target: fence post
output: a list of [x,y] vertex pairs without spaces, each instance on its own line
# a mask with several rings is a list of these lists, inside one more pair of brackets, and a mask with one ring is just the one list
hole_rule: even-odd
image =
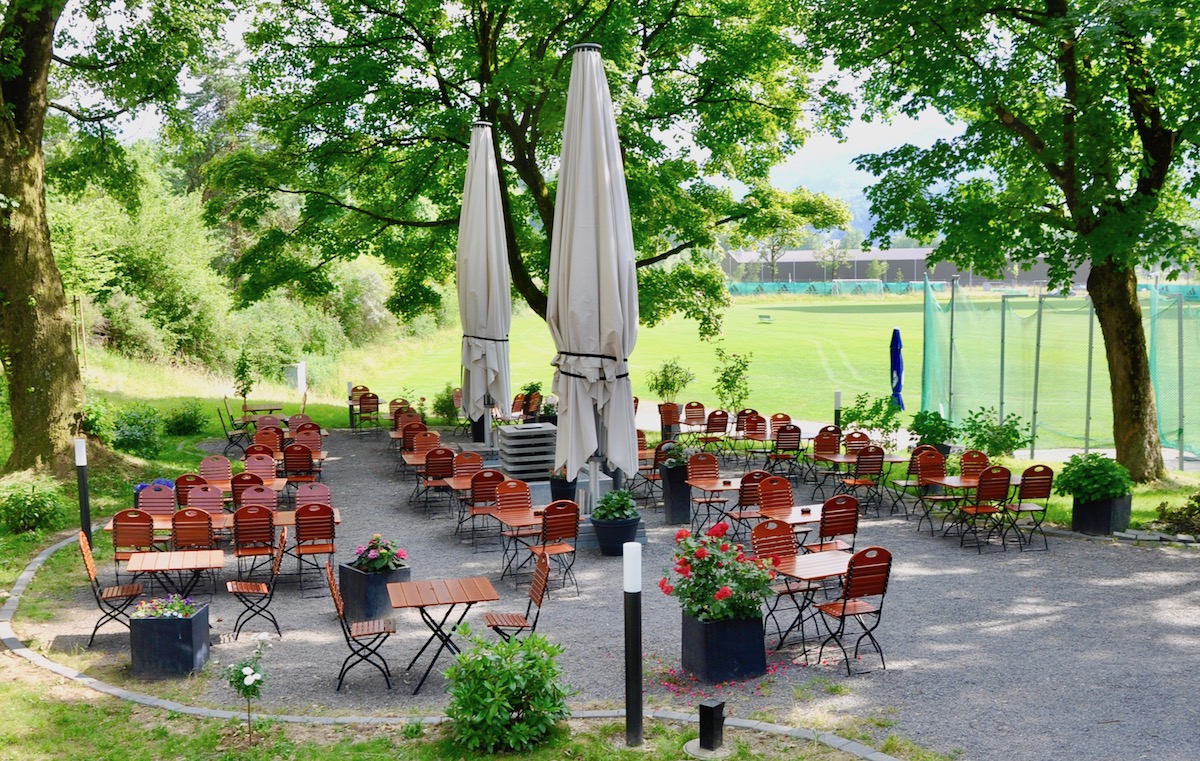
[[1181,472],[1184,468],[1184,436],[1185,428],[1184,403],[1184,299],[1181,293],[1177,300],[1177,328],[1178,350],[1178,468]]
[[955,304],[960,276],[956,274],[951,277],[950,320],[947,396],[947,419],[954,420],[954,387],[953,382],[954,360],[955,325]]
[[1040,361],[1042,337],[1042,329],[1045,294],[1038,296],[1038,304],[1036,338],[1032,414],[1030,452],[1030,459],[1035,459],[1035,452],[1037,432],[1038,406],[1038,395],[1040,379]]
[[1090,429],[1092,414],[1092,393],[1094,350],[1094,328],[1095,322],[1094,305],[1089,296],[1088,303],[1088,335],[1087,350],[1088,354],[1085,405],[1084,455],[1090,452]]
[[1007,303],[1009,296],[1006,294],[1001,296],[1001,314],[1000,316],[1001,324],[999,383],[999,417],[998,422],[1002,424],[1004,419],[1005,379],[1006,335],[1006,325]]

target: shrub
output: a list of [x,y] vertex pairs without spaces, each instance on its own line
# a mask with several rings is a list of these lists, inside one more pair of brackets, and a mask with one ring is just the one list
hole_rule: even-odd
[[190,399],[180,407],[172,409],[166,416],[163,422],[163,426],[166,433],[173,436],[187,436],[197,434],[204,430],[207,420],[199,402]]
[[626,520],[640,518],[640,513],[631,492],[626,489],[614,489],[602,496],[593,510],[591,516],[594,520]]
[[432,410],[434,415],[449,424],[455,422],[458,418],[458,410],[454,402],[452,386],[447,382],[442,390],[435,394],[432,404]]
[[106,332],[108,341],[114,350],[129,357],[154,359],[166,358],[171,352],[168,338],[162,329],[146,316],[147,308],[146,304],[135,296],[116,289],[102,306],[102,313],[107,321]]
[[245,400],[253,389],[254,382],[252,365],[247,348],[243,346],[238,355],[233,369],[235,394]]
[[695,380],[695,376],[691,371],[680,364],[679,358],[675,357],[664,362],[657,371],[651,371],[647,377],[647,388],[664,403],[674,403],[678,395],[687,386]]
[[60,493],[55,488],[45,488],[41,490],[35,485],[26,490],[22,488],[9,493],[0,503],[0,520],[14,534],[57,528],[63,525],[66,515],[66,508]]
[[1026,446],[1032,441],[1028,425],[1018,416],[1014,414],[1007,415],[1000,421],[996,408],[981,408],[970,412],[958,426],[958,432],[967,448],[983,451],[990,457],[1012,454],[1016,449]]
[[901,427],[899,407],[891,396],[883,396],[872,399],[868,394],[861,394],[856,397],[854,404],[843,410],[840,420],[843,430],[858,429],[868,434],[874,442],[886,447],[893,445],[895,436]]
[[522,638],[490,642],[480,637],[472,638],[473,646],[461,652],[446,672],[451,698],[447,713],[452,721],[451,734],[456,742],[471,751],[526,751],[544,739],[559,720],[567,717],[566,692],[560,684],[561,670],[555,659],[563,650],[562,645],[552,644],[542,635],[530,634]]
[[1191,495],[1184,505],[1173,507],[1166,502],[1160,503],[1157,509],[1158,521],[1164,529],[1176,533],[1200,534],[1200,492]]
[[713,389],[722,409],[734,412],[741,409],[750,395],[748,376],[752,353],[727,353],[722,347],[718,346],[714,348],[717,358],[717,376]]
[[162,447],[161,422],[159,411],[148,405],[138,404],[122,410],[116,415],[112,445],[116,448],[148,459],[157,456]]
[[1070,495],[1079,501],[1084,503],[1121,497],[1131,492],[1132,481],[1128,470],[1118,462],[1099,453],[1093,452],[1085,455],[1072,455],[1054,481],[1054,491],[1061,495]]
[[952,422],[948,421],[936,410],[922,410],[915,414],[912,422],[909,426],[909,430],[918,440],[917,444],[927,444],[936,446],[945,444],[951,441],[954,437],[956,430]]
[[104,398],[94,397],[85,404],[82,411],[81,428],[84,433],[106,444],[112,444],[115,425],[114,412],[112,407]]

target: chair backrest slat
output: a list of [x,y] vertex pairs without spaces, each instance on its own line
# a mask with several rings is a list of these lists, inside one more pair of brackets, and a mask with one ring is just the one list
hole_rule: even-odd
[[697,452],[688,459],[687,468],[688,479],[714,479],[719,478],[719,461],[714,454],[707,452]]
[[230,460],[222,455],[212,455],[202,459],[200,465],[200,475],[209,480],[231,480],[232,476],[232,470]]
[[521,480],[509,479],[500,484],[497,488],[496,497],[497,508],[501,511],[532,510],[532,500],[529,484]]
[[192,488],[189,497],[189,507],[203,511],[209,514],[221,514],[224,510],[224,495],[220,488],[209,485]]
[[822,507],[822,515],[818,533],[821,540],[831,539],[841,536],[851,536],[856,535],[859,521],[859,500],[853,496],[844,494],[835,496],[825,501]]
[[541,538],[541,544],[548,544],[556,542],[573,541],[577,538],[579,526],[579,509],[578,504],[570,500],[557,500],[548,505],[543,512],[543,522]]
[[773,475],[762,480],[759,486],[759,504],[761,510],[780,510],[789,509],[794,506],[794,495],[790,481],[782,477]]
[[762,559],[777,558],[783,560],[794,557],[798,554],[798,547],[794,531],[790,524],[782,521],[770,520],[765,520],[754,526],[751,531],[751,542],[755,556]]
[[840,436],[830,431],[823,429],[818,433],[813,442],[813,452],[817,455],[835,455],[840,453]]
[[176,495],[174,489],[161,484],[149,484],[137,493],[136,508],[151,514],[166,515],[174,514],[176,507]]
[[979,473],[979,482],[975,495],[977,503],[1003,502],[1008,499],[1011,474],[1009,470],[1002,466],[991,466]]
[[461,452],[454,456],[453,467],[453,476],[466,476],[473,475],[483,469],[483,456],[477,452]]
[[1041,500],[1048,499],[1052,494],[1053,470],[1047,466],[1038,464],[1026,468],[1021,477],[1021,483],[1018,488],[1018,500]]
[[295,496],[297,504],[318,504],[327,505],[332,507],[332,499],[330,487],[323,483],[317,482],[303,483],[298,487]]
[[471,504],[477,506],[481,506],[495,504],[497,500],[497,491],[499,486],[508,479],[501,471],[493,469],[483,469],[472,476],[471,483]]
[[189,507],[175,513],[172,517],[172,545],[175,550],[211,549],[215,546],[213,536],[211,515],[203,510]]
[[960,464],[961,475],[965,477],[971,477],[978,476],[984,469],[988,467],[989,461],[988,456],[980,450],[968,450],[961,455]]
[[335,537],[335,525],[333,509],[329,505],[313,504],[304,504],[297,508],[295,519],[296,539],[297,543],[317,543],[332,542]]
[[855,553],[850,560],[843,592],[843,599],[849,600],[859,598],[884,595],[887,589],[892,557],[889,551],[880,547],[869,547]]

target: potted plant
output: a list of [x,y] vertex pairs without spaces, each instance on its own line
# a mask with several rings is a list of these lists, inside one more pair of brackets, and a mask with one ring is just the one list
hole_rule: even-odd
[[701,537],[695,537],[685,528],[676,533],[675,566],[664,574],[658,585],[664,593],[678,598],[682,608],[682,667],[706,682],[715,683],[758,676],[767,672],[762,607],[776,573],[765,561],[747,555],[743,546],[727,539],[729,524],[720,521]]
[[659,467],[659,472],[667,523],[691,525],[691,491],[687,483],[687,459],[697,450],[680,447],[677,442],[668,442],[663,446],[669,451]]
[[631,492],[625,488],[610,491],[604,495],[593,509],[590,518],[601,553],[607,556],[621,556],[623,551],[622,544],[636,540],[638,525],[641,517]]
[[344,601],[346,620],[353,622],[379,619],[387,616],[393,610],[387,591],[388,583],[407,581],[411,579],[411,570],[407,562],[408,556],[405,550],[376,532],[366,544],[356,546],[354,560],[339,565],[339,584]]
[[695,380],[695,376],[691,371],[680,364],[677,356],[664,362],[658,370],[648,373],[647,384],[650,391],[660,400],[661,433],[663,441],[677,439],[679,431],[679,407],[676,401],[682,390]]
[[917,438],[917,445],[931,445],[938,449],[944,456],[950,453],[950,443],[954,438],[956,431],[954,424],[943,417],[938,410],[921,410],[915,414],[909,428],[910,433]]
[[531,410],[530,406],[536,393],[540,401],[542,383],[538,381],[527,382],[520,390],[523,395],[522,415],[525,422],[529,422],[529,418],[536,415],[541,407]]
[[556,396],[551,395],[544,399],[537,417],[538,421],[548,423],[557,424],[557,414],[558,402]]
[[1028,445],[1032,440],[1029,426],[1016,414],[1007,414],[1001,420],[995,407],[971,410],[958,426],[958,433],[967,448],[982,451],[990,457],[1009,456],[1017,449]]
[[1132,479],[1127,469],[1115,460],[1095,452],[1084,455],[1074,454],[1064,465],[1054,482],[1055,493],[1073,496],[1072,530],[1088,534],[1101,535],[1125,530],[1130,523]]
[[565,466],[550,470],[549,483],[550,487],[551,499],[555,501],[560,500],[575,500],[576,494],[576,479],[567,479]]
[[901,427],[899,407],[891,396],[882,396],[872,399],[868,394],[859,394],[853,405],[843,410],[840,417],[840,424],[843,431],[860,430],[868,434],[872,441],[886,448],[894,445],[895,435]]
[[183,676],[202,670],[208,659],[210,646],[209,609],[208,603],[197,603],[192,598],[175,594],[141,601],[130,616],[131,672],[135,678],[163,678]]

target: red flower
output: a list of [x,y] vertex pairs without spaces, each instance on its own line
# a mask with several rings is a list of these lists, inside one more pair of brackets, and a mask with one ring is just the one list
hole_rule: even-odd
[[706,535],[710,537],[723,537],[728,532],[729,526],[727,523],[722,521],[717,523],[706,532]]
[[722,543],[720,546],[720,551],[723,552],[728,552],[731,546],[727,543]]
[[744,552],[739,552],[737,556],[736,557],[737,562],[745,562],[747,558]]
[[729,586],[725,585],[720,588],[714,595],[714,598],[719,601],[719,600],[723,600],[731,596],[732,596],[732,591]]
[[669,584],[667,579],[665,577],[660,580],[658,585],[665,595],[671,595],[675,588]]
[[703,546],[701,546],[696,549],[695,554],[695,558],[698,560],[702,560],[708,556],[708,550]]
[[688,529],[680,529],[675,536],[675,540],[677,543],[689,537],[690,533]]
[[691,569],[689,565],[686,561],[681,559],[678,563],[675,569],[676,573],[686,578],[690,578],[691,574]]

